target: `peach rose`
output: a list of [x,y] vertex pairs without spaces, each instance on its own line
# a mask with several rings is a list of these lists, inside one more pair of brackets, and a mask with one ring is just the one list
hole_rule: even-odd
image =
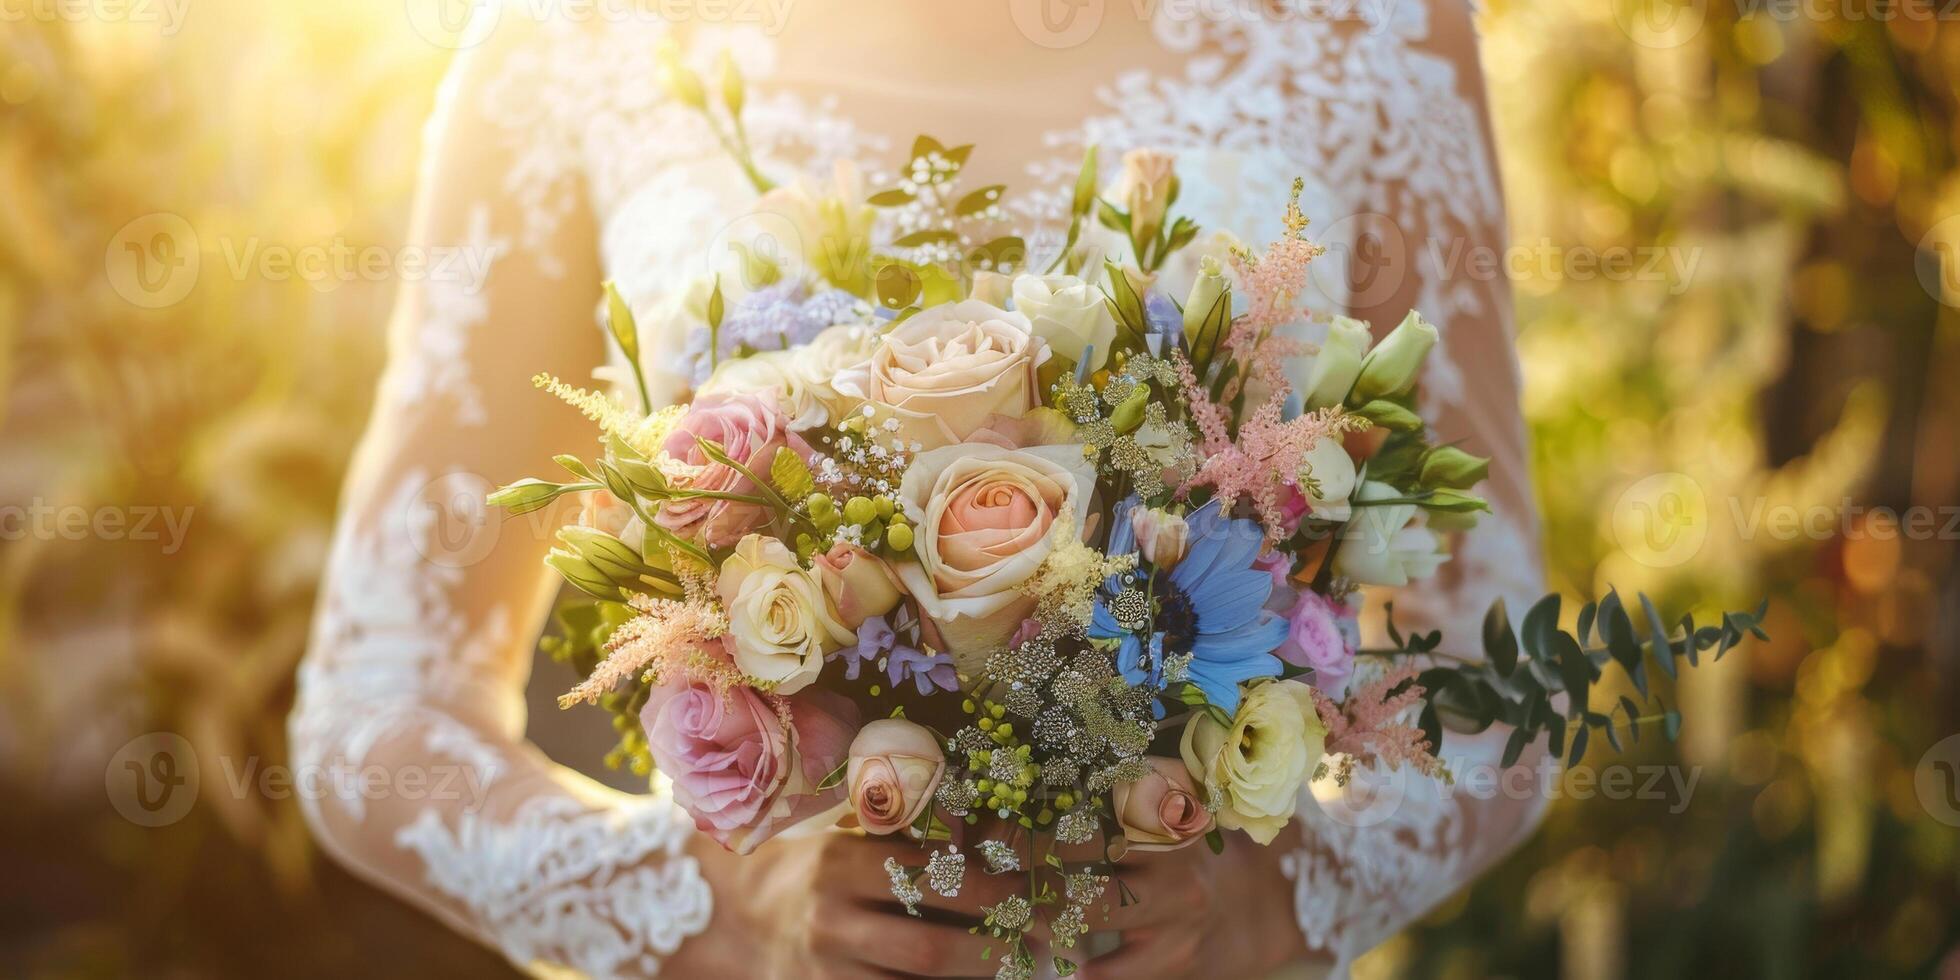
[[930,803],[945,770],[945,757],[936,737],[921,725],[901,719],[883,719],[866,724],[851,743],[846,770],[850,801],[861,827],[869,833],[882,835],[897,832],[914,823]]
[[826,553],[814,556],[813,565],[837,618],[854,632],[870,617],[884,615],[896,606],[902,595],[900,582],[888,563],[861,547],[840,541]]
[[901,564],[898,576],[938,631],[961,673],[976,673],[988,654],[1005,642],[1033,609],[1036,601],[1022,589],[1053,549],[1052,527],[1064,518],[1080,530],[1094,482],[1094,471],[1077,446],[1046,446],[1016,450],[985,444],[960,444],[918,454],[908,469],[900,487],[899,499],[915,531],[916,563]]
[[986,425],[990,416],[1018,417],[1041,404],[1037,368],[1051,355],[1046,343],[1034,334],[1028,318],[973,299],[929,308],[909,318],[886,335],[866,366],[838,377],[837,391],[887,406],[900,424],[899,437],[931,449],[961,442]]
[[1186,846],[1210,831],[1214,821],[1184,763],[1176,759],[1149,757],[1151,773],[1136,781],[1117,785],[1111,794],[1115,815],[1133,851],[1168,851]]

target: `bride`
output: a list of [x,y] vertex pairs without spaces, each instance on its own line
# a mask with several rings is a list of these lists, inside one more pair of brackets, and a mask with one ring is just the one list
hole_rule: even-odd
[[[481,504],[488,489],[529,473],[589,431],[582,419],[529,389],[534,372],[586,378],[604,361],[598,284],[615,279],[650,334],[641,343],[681,397],[680,338],[660,334],[652,314],[702,268],[700,254],[755,198],[699,117],[661,88],[657,51],[674,51],[704,72],[726,51],[749,78],[748,139],[770,173],[826,176],[840,160],[873,174],[901,165],[916,133],[980,145],[966,168],[975,184],[1006,183],[1030,224],[1059,216],[1086,145],[1099,145],[1105,161],[1136,145],[1174,150],[1186,179],[1179,207],[1205,226],[1273,236],[1292,179],[1304,176],[1313,236],[1327,246],[1310,305],[1391,325],[1417,305],[1444,330],[1425,390],[1434,429],[1493,457],[1492,516],[1466,538],[1427,596],[1404,598],[1399,618],[1471,638],[1491,598],[1534,599],[1538,568],[1505,283],[1460,258],[1501,248],[1503,221],[1468,0],[1011,0],[988,3],[906,0],[560,5],[546,1],[480,7],[430,125],[414,235],[418,245],[471,250],[489,269],[471,282],[438,273],[404,288],[393,322],[389,368],[352,474],[290,732],[297,764],[429,778],[309,801],[308,817],[323,846],[341,862],[535,973],[553,975],[972,975],[984,961],[962,917],[990,899],[971,891],[920,920],[891,905],[880,842],[835,833],[776,839],[745,860],[729,857],[661,795],[623,795],[549,759],[525,740],[525,686],[555,578],[540,563],[556,520],[500,519]],[[1337,972],[1460,888],[1529,832],[1542,806],[1528,793],[1472,793],[1411,775],[1364,770],[1345,790],[1317,783],[1276,846],[1152,854],[1125,873],[1140,901],[1093,925],[1121,936],[1085,972],[1130,977]],[[1450,742],[1452,771],[1494,770],[1504,731]]]

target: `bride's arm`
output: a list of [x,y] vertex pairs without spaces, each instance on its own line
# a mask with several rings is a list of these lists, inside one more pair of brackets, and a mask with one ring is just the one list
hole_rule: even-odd
[[431,128],[410,248],[428,249],[427,275],[403,285],[391,325],[387,371],[344,492],[340,524],[290,727],[296,763],[319,776],[323,793],[305,794],[308,819],[324,848],[351,868],[531,968],[566,967],[593,975],[648,974],[711,919],[711,890],[691,849],[692,825],[664,799],[621,795],[552,763],[525,741],[524,685],[552,584],[541,561],[563,512],[506,520],[482,504],[487,489],[529,474],[590,435],[582,419],[532,390],[526,379],[540,370],[583,379],[602,358],[601,333],[593,326],[598,278],[590,222],[569,212],[543,235],[511,191],[506,145],[478,105],[486,86],[518,39],[515,30],[459,57]]
[[430,250],[429,275],[403,286],[391,327],[388,367],[344,493],[341,518],[289,729],[296,771],[307,779],[302,806],[323,849],[360,875],[501,952],[526,971],[555,977],[788,975],[862,978],[978,962],[985,942],[952,925],[928,925],[888,909],[887,844],[845,834],[780,838],[739,860],[705,837],[665,795],[623,795],[553,763],[525,740],[525,688],[535,642],[558,578],[541,564],[554,530],[572,517],[564,507],[506,520],[483,505],[489,489],[550,467],[550,457],[595,439],[590,423],[528,385],[537,371],[583,379],[603,357],[594,227],[576,191],[576,148],[548,119],[581,106],[549,104],[507,68],[548,75],[584,61],[584,49],[538,38],[548,26],[505,16],[487,43],[458,57],[432,125],[410,247]]

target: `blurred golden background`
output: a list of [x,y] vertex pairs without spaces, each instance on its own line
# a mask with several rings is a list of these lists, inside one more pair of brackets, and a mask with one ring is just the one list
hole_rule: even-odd
[[[1960,678],[1960,105],[1960,12],[1941,0],[1490,0],[1483,50],[1512,214],[1519,329],[1552,585],[1578,598],[1617,584],[1702,613],[1772,597],[1771,640],[1696,673],[1675,692],[1689,719],[1678,747],[1650,739],[1607,765],[1677,765],[1696,776],[1691,799],[1609,800],[1569,784],[1538,836],[1500,868],[1362,964],[1363,976],[1960,976],[1960,790],[1936,780],[1959,756]],[[385,277],[232,271],[257,246],[355,256],[402,241],[424,117],[451,52],[412,27],[401,2],[0,3],[0,630],[0,974],[13,976],[484,975],[501,961],[346,876],[313,848],[290,799],[207,791],[183,818],[152,829],[119,817],[105,798],[104,761],[144,732],[181,732],[203,757],[276,763],[342,469],[365,417],[394,283]],[[136,246],[151,263],[184,259],[152,247],[174,219],[197,230],[207,272],[171,303],[131,303],[113,251]],[[1571,259],[1628,255],[1624,271]]]

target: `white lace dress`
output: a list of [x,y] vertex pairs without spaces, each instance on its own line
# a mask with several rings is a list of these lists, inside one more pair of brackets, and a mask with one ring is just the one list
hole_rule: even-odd
[[[524,687],[553,583],[539,561],[563,512],[502,520],[481,504],[489,487],[546,470],[551,456],[590,436],[582,420],[529,389],[534,372],[587,377],[606,355],[595,322],[600,282],[614,278],[637,310],[654,310],[694,273],[754,195],[693,113],[666,100],[655,78],[655,48],[669,38],[703,71],[726,49],[750,78],[749,133],[766,168],[778,174],[826,174],[837,159],[889,173],[920,133],[979,145],[967,168],[972,185],[1004,182],[1026,223],[1058,214],[1086,144],[1179,150],[1184,211],[1206,226],[1271,237],[1292,178],[1304,176],[1314,233],[1334,250],[1320,265],[1318,305],[1391,325],[1415,305],[1444,328],[1426,407],[1438,431],[1494,458],[1496,515],[1462,541],[1441,585],[1397,603],[1407,625],[1439,625],[1474,648],[1478,614],[1495,595],[1528,602],[1540,581],[1504,283],[1470,275],[1467,250],[1501,248],[1502,214],[1465,0],[1164,4],[803,0],[795,5],[732,3],[728,23],[669,23],[624,3],[592,6],[607,16],[535,18],[532,3],[480,8],[430,126],[416,239],[460,257],[404,288],[393,325],[390,365],[353,471],[290,733],[297,763],[344,776],[306,806],[321,843],[342,862],[540,974],[646,975],[709,923],[715,898],[688,849],[693,827],[662,795],[622,795],[546,758],[525,740]],[[1296,914],[1307,941],[1337,971],[1451,894],[1530,831],[1540,806],[1531,799],[1479,799],[1419,778],[1366,772],[1347,792],[1317,785],[1302,813],[1302,841],[1273,854],[1297,883]],[[1494,764],[1502,732],[1446,745],[1455,769]],[[681,342],[650,327],[655,366],[674,367]]]

